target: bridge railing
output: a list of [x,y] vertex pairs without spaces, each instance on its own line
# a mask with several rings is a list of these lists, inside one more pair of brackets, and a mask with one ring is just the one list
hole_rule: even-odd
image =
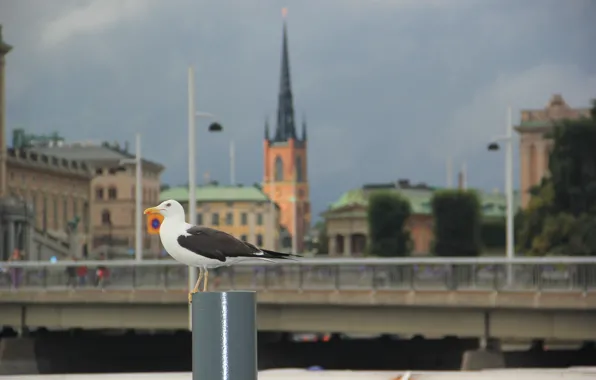
[[[545,258],[522,258],[511,260],[500,258],[405,258],[401,259],[369,258],[351,258],[305,259],[274,264],[266,262],[245,261],[232,266],[209,270],[210,289],[272,290],[276,289],[301,290],[437,290],[547,291],[551,290],[585,292],[596,291],[596,258],[549,257]],[[143,261],[123,260],[106,261],[12,262],[0,262],[0,290],[39,289],[60,289],[87,290],[101,287],[105,289],[187,289],[187,267],[172,260],[147,260]],[[510,265],[514,281],[507,281],[507,270]],[[106,276],[100,276],[97,269],[104,267]]]

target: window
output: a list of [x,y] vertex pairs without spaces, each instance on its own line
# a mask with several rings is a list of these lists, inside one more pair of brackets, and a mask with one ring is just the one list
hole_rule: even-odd
[[226,215],[226,224],[229,225],[233,225],[234,220],[233,215],[233,213],[229,212]]
[[202,225],[203,223],[203,214],[201,213],[197,213],[196,218],[197,225]]
[[89,221],[89,204],[86,200],[83,204],[83,218],[82,218],[84,226],[85,231],[87,231],[90,224]]
[[248,216],[246,212],[243,212],[241,215],[241,225],[247,225],[248,223]]
[[115,200],[117,197],[117,189],[114,187],[110,187],[108,190],[108,199],[113,200]]
[[215,226],[218,226],[219,224],[219,214],[217,213],[213,213],[212,216],[212,222],[211,224]]
[[277,156],[275,160],[274,179],[276,181],[283,181],[283,162],[281,157]]
[[261,246],[263,245],[263,236],[260,234],[257,235],[257,240],[256,245],[260,247]]
[[240,240],[245,241],[247,241],[247,235],[241,235],[240,238]]
[[263,215],[260,213],[258,213],[257,216],[257,225],[263,225]]
[[96,199],[98,199],[100,200],[104,198],[104,189],[100,187],[96,188]]
[[102,224],[105,225],[111,225],[111,215],[109,211],[110,210],[103,210],[102,213]]

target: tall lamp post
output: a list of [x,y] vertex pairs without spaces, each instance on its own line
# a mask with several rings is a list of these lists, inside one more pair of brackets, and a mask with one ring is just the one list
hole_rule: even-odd
[[143,200],[142,197],[143,192],[142,179],[142,169],[141,146],[141,134],[136,132],[135,141],[135,159],[124,159],[120,160],[120,165],[127,164],[135,164],[135,261],[141,261],[143,256],[142,233],[143,210],[142,205]]
[[[506,204],[506,255],[507,259],[513,259],[515,255],[514,248],[514,232],[513,187],[513,137],[512,114],[511,105],[507,110],[507,123],[505,136],[496,136],[488,146],[488,150],[492,151],[496,151],[500,149],[499,142],[502,142],[505,146],[505,182]],[[507,283],[510,285],[513,281],[513,271],[510,263],[507,267]]]
[[[188,71],[188,163],[188,177],[189,195],[188,202],[189,224],[196,225],[196,154],[196,117],[204,117],[215,121],[215,116],[206,112],[197,112],[195,108],[195,89],[194,70],[192,66],[189,66]],[[197,281],[195,268],[188,266],[188,286],[190,292]],[[208,128],[208,132],[219,132],[224,129],[219,123],[212,121]],[[192,330],[192,307],[189,306],[189,330]]]

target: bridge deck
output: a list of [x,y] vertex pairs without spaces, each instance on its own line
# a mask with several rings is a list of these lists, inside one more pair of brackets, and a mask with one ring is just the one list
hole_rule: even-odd
[[[269,289],[257,292],[258,302],[262,304],[275,304],[346,305],[389,306],[475,308],[555,309],[560,310],[596,310],[596,293],[591,292],[561,291],[536,292],[532,291],[515,291],[499,292],[482,290],[437,291],[425,290],[364,290],[360,289],[348,290],[306,290]],[[134,290],[116,289],[103,290],[97,289],[71,290],[51,289],[21,289],[17,291],[0,291],[0,304],[139,304],[148,305],[179,304],[187,302],[187,292],[183,290],[153,289],[138,289]]]

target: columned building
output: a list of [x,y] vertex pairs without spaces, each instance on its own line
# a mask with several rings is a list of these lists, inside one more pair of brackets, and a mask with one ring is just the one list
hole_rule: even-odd
[[582,117],[590,117],[590,108],[572,108],[568,105],[560,94],[554,94],[544,109],[529,109],[521,111],[521,120],[519,125],[514,128],[520,133],[520,176],[521,198],[521,206],[525,208],[529,201],[531,188],[540,184],[543,177],[548,176],[549,156],[553,144],[553,140],[545,138],[545,134],[552,131],[556,122],[566,119],[576,119]]
[[[282,42],[281,69],[276,125],[272,136],[267,122],[265,126],[264,153],[264,177],[262,186],[264,193],[280,207],[280,221],[283,228],[291,238],[295,233],[298,252],[303,252],[305,237],[310,228],[311,215],[307,163],[307,141],[306,122],[303,120],[301,137],[296,130],[296,122],[294,114],[293,99],[291,84],[287,27],[284,19]],[[286,248],[291,246],[291,239],[284,239],[283,244]]]

